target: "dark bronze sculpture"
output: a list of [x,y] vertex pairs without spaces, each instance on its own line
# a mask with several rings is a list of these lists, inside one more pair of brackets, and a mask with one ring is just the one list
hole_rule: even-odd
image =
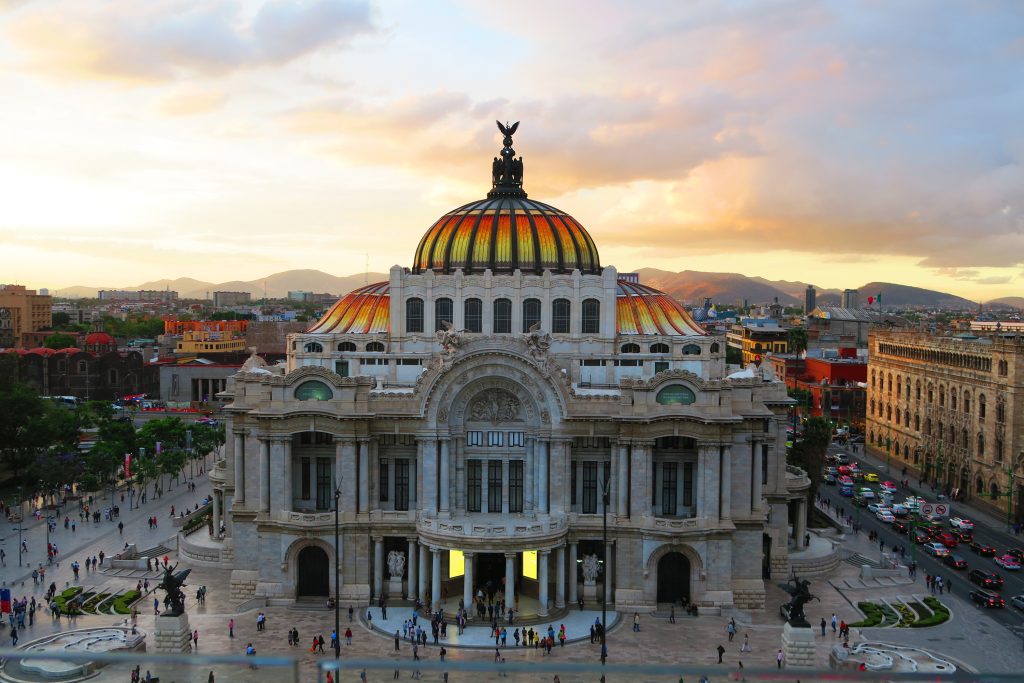
[[492,165],[492,190],[488,196],[507,196],[526,197],[526,193],[522,190],[523,176],[523,162],[522,157],[516,158],[512,137],[518,128],[519,122],[509,125],[496,121],[498,128],[503,135],[503,147],[500,153],[500,157],[494,157]]
[[791,626],[809,628],[811,624],[807,621],[804,611],[804,605],[812,600],[820,600],[809,591],[810,582],[794,576],[790,583],[778,585],[793,597],[790,601],[780,607],[780,612]]
[[162,581],[158,587],[164,590],[166,594],[163,602],[165,607],[164,616],[177,616],[184,613],[185,594],[182,588],[186,585],[185,581],[192,569],[186,569],[175,574],[177,564],[172,567],[166,567]]

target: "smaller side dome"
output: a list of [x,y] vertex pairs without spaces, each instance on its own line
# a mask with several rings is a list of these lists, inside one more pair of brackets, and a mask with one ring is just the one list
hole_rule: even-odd
[[616,314],[617,334],[622,335],[704,336],[708,334],[693,319],[689,312],[673,299],[659,290],[635,282],[619,279],[617,285]]
[[306,333],[333,333],[372,334],[389,332],[390,299],[388,282],[378,282],[355,290],[344,296],[330,308],[324,316],[308,329]]
[[110,335],[101,331],[95,331],[86,336],[84,343],[87,346],[107,346],[116,344],[115,339]]

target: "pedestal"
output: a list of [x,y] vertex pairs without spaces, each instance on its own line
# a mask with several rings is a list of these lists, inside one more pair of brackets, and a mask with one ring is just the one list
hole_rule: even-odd
[[163,653],[182,653],[191,651],[191,631],[187,614],[183,614],[175,616],[160,616],[155,619],[155,627],[153,640],[155,652]]
[[789,668],[814,668],[816,664],[816,649],[814,633],[811,627],[794,627],[786,622],[782,637],[782,647],[785,658],[784,667]]
[[596,582],[590,581],[584,581],[583,588],[583,596],[585,600],[597,600],[597,587]]
[[388,582],[387,587],[387,593],[389,597],[393,597],[402,600],[404,587],[402,577],[391,577]]

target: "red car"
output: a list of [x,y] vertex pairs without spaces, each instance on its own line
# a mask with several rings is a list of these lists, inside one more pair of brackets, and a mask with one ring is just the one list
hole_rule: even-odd
[[934,537],[936,541],[940,542],[948,548],[953,548],[957,547],[959,539],[949,532],[945,532],[939,534]]

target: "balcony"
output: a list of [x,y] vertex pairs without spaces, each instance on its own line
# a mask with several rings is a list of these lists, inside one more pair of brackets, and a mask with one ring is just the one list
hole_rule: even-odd
[[417,525],[419,532],[428,538],[433,538],[442,543],[460,541],[473,545],[484,547],[495,541],[504,544],[512,540],[536,545],[556,540],[568,530],[568,518],[564,515],[553,517],[517,517],[513,515],[477,515],[453,519],[422,518],[418,520]]

